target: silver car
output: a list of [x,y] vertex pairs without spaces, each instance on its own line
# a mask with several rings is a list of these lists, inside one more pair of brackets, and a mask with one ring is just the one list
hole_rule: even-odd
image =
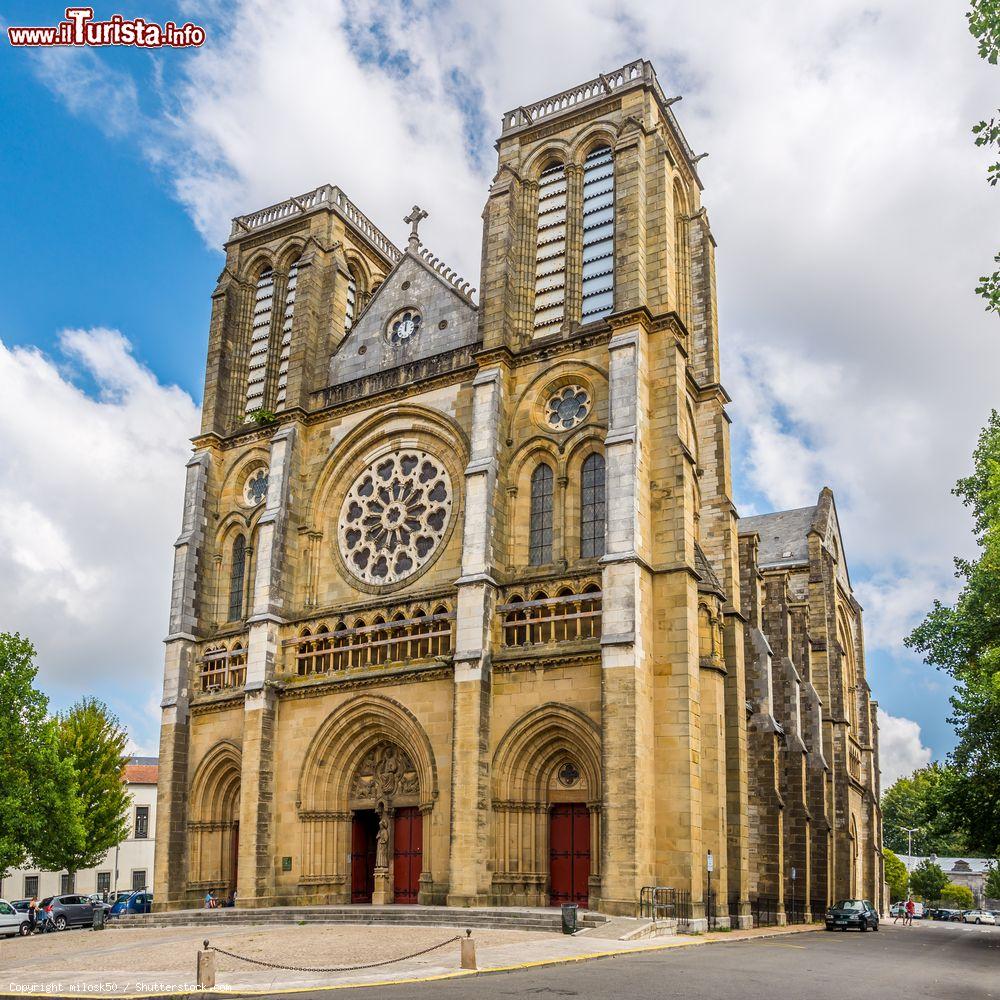
[[10,937],[15,935],[26,936],[30,933],[30,925],[27,913],[18,912],[7,900],[0,900],[0,936]]

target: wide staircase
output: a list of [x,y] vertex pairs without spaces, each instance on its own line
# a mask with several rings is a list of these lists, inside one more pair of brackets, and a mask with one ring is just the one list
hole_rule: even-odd
[[[350,924],[359,925],[386,924],[408,926],[443,926],[461,928],[485,928],[557,932],[561,930],[561,914],[558,909],[501,907],[491,908],[463,908],[394,904],[385,906],[309,906],[297,907],[190,909],[139,915],[131,914],[111,922],[109,926],[138,927],[212,926],[312,924]],[[596,928],[607,922],[608,916],[581,909],[578,915],[578,925],[581,929]]]

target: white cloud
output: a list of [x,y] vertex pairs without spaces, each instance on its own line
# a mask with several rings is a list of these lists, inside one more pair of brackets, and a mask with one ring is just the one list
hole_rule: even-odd
[[[156,726],[148,705],[159,689],[162,669],[162,637],[166,630],[172,554],[170,539],[179,529],[185,463],[189,454],[188,439],[197,429],[197,407],[188,395],[176,387],[163,385],[132,356],[129,343],[117,330],[66,330],[60,335],[61,363],[35,350],[0,345],[0,441],[0,508],[0,576],[5,582],[0,628],[26,634],[37,646],[41,685],[58,707],[94,690],[106,698],[144,748],[156,745]],[[90,382],[98,398],[85,392],[77,381]]]
[[931,761],[931,750],[922,744],[921,730],[918,723],[910,719],[892,716],[879,707],[878,711],[879,741],[881,772],[881,787],[884,792],[900,777],[909,775],[915,770],[925,766]]

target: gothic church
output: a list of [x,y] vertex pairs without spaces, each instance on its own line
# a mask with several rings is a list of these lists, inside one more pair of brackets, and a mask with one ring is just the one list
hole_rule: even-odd
[[407,246],[400,250],[338,187],[327,185],[235,220],[212,307],[202,428],[188,464],[182,531],[177,541],[164,676],[155,882],[158,908],[194,906],[207,890],[238,893],[239,907],[305,904],[583,905],[612,914],[635,914],[643,886],[673,887],[693,928],[703,927],[709,905],[716,923],[747,927],[761,899],[791,919],[793,906],[814,914],[838,896],[883,901],[876,715],[865,676],[861,610],[852,592],[832,493],[823,489],[814,507],[739,520],[732,499],[727,393],[721,384],[713,241],[694,156],[649,63],[641,60],[502,117],[496,173],[485,199],[480,294],[424,246],[424,211],[413,209]]

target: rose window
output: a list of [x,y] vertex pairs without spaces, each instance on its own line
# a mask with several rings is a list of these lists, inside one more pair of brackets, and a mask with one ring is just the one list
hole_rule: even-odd
[[420,450],[401,450],[377,459],[360,474],[346,495],[340,515],[338,532],[341,553],[351,574],[370,584],[389,584],[410,576],[431,560],[442,542],[449,523],[453,501],[450,479],[444,465],[436,458]]
[[245,504],[252,507],[260,504],[266,498],[268,487],[268,475],[267,470],[260,468],[249,476],[244,484],[243,495]]
[[389,341],[394,345],[398,345],[414,337],[419,330],[422,319],[421,314],[416,309],[407,309],[395,316],[389,325],[388,332]]
[[589,413],[591,405],[590,397],[588,391],[579,385],[570,385],[562,389],[550,398],[546,406],[546,422],[549,427],[559,430],[569,429],[581,423]]

